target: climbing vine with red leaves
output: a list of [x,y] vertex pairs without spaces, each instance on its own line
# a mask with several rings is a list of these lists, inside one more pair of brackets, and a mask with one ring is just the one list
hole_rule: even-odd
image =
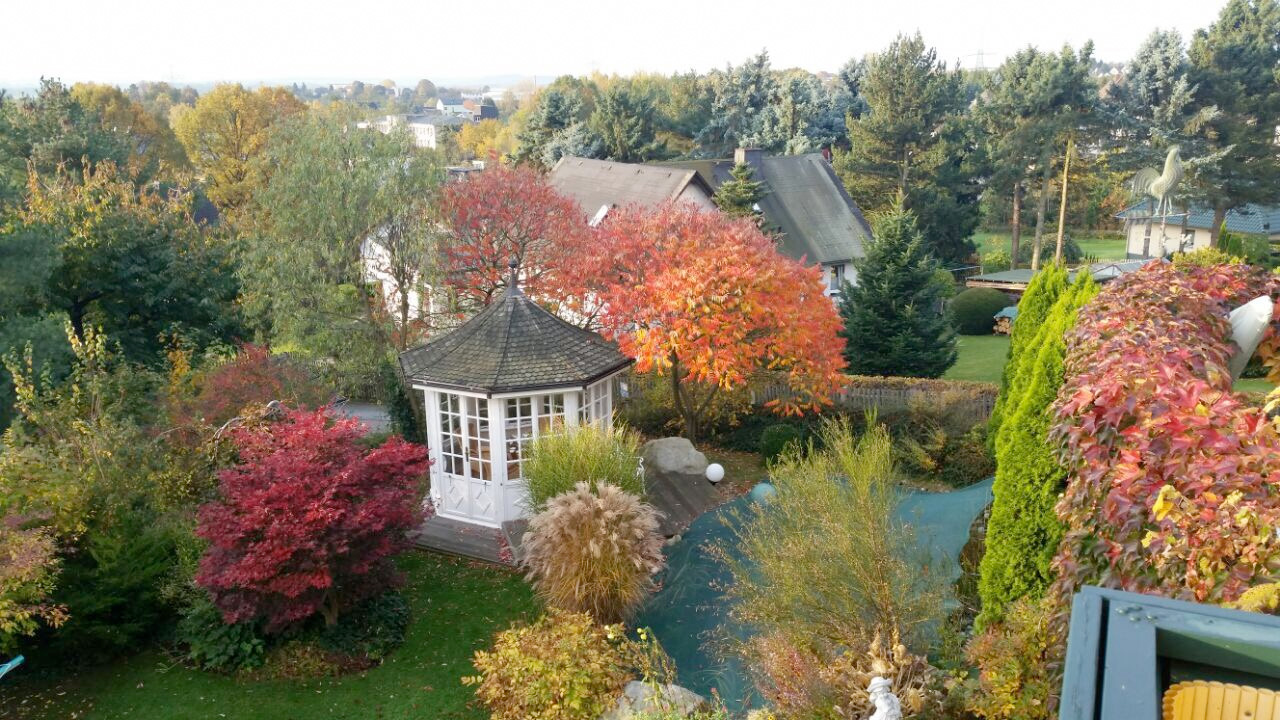
[[[1067,529],[1054,564],[1058,575],[1055,596],[1064,604],[1083,583],[1211,602],[1231,601],[1253,584],[1275,578],[1280,560],[1280,430],[1261,410],[1233,391],[1228,362],[1234,349],[1227,316],[1232,308],[1261,295],[1280,296],[1280,277],[1243,265],[1177,268],[1166,263],[1154,263],[1108,286],[1080,312],[1078,325],[1067,335],[1066,380],[1053,410],[1057,422],[1050,432],[1071,475],[1056,511]],[[1273,339],[1263,346],[1264,360],[1274,366]]]

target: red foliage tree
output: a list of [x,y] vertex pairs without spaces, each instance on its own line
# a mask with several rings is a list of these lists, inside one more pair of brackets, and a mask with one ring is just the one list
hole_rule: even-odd
[[699,420],[719,391],[733,389],[766,374],[782,379],[792,392],[772,405],[781,413],[798,414],[827,402],[843,378],[841,322],[834,304],[825,295],[820,269],[784,257],[750,219],[735,219],[686,204],[668,204],[652,209],[629,207],[610,214],[593,244],[576,255],[565,293],[570,298],[590,298],[592,307],[576,307],[580,315],[596,315],[601,331],[618,342],[623,352],[635,358],[638,372],[670,373],[676,408],[683,418],[686,436],[696,438]]
[[1062,448],[1061,458],[1072,476],[1056,510],[1067,529],[1054,565],[1058,574],[1055,596],[1064,614],[1072,593],[1085,583],[1212,602],[1234,599],[1252,584],[1274,576],[1280,562],[1280,431],[1264,412],[1233,391],[1228,364],[1233,348],[1227,316],[1230,309],[1260,295],[1280,296],[1280,277],[1243,265],[1179,268],[1155,262],[1131,276],[1110,284],[1080,313],[1078,325],[1067,337],[1066,381],[1059,394],[1051,436]]
[[247,407],[277,400],[288,405],[314,407],[327,402],[329,395],[306,371],[271,353],[266,346],[246,344],[239,348],[234,358],[202,371],[187,373],[185,357],[174,358],[175,385],[171,394],[169,412],[171,424],[179,427],[197,424],[219,426],[238,415]]
[[195,581],[207,590],[228,623],[262,618],[269,633],[320,613],[332,625],[341,611],[398,583],[390,558],[406,547],[406,533],[419,520],[419,482],[429,466],[426,449],[394,437],[368,453],[359,444],[360,430],[356,420],[332,418],[321,411],[291,412],[280,422],[239,428],[232,435],[239,453],[239,464],[220,473],[221,498],[200,508],[197,534],[210,542]]
[[524,289],[533,297],[546,297],[559,283],[559,272],[590,235],[584,212],[574,201],[557,193],[542,174],[528,167],[511,167],[496,163],[492,167],[461,182],[448,185],[442,193],[440,211],[447,230],[444,247],[446,281],[462,300],[485,306],[506,286],[509,260],[516,259],[520,265]]

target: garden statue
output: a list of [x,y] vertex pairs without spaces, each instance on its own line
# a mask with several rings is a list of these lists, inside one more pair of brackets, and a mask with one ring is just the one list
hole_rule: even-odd
[[[1143,197],[1149,197],[1155,200],[1155,208],[1153,213],[1146,221],[1149,225],[1156,217],[1160,219],[1160,238],[1161,248],[1170,239],[1166,231],[1167,220],[1172,213],[1172,199],[1175,188],[1183,176],[1183,167],[1179,154],[1179,146],[1173,145],[1169,149],[1162,172],[1150,167],[1143,168],[1137,172],[1131,182],[1131,189],[1134,194]],[[1187,239],[1185,229],[1176,249],[1180,251]]]
[[875,709],[875,713],[868,720],[902,720],[901,706],[898,699],[891,691],[891,681],[885,677],[876,676],[871,679],[868,688],[869,697]]
[[1150,197],[1157,201],[1154,216],[1164,217],[1170,214],[1172,209],[1171,200],[1174,189],[1183,176],[1183,168],[1179,153],[1179,145],[1170,146],[1162,172],[1158,172],[1155,168],[1147,167],[1138,171],[1132,181],[1133,192],[1137,195]]

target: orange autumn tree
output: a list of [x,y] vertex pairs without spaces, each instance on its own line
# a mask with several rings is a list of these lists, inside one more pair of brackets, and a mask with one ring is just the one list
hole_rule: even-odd
[[565,289],[569,298],[590,298],[591,307],[578,313],[593,316],[602,333],[618,342],[623,352],[635,358],[637,371],[670,375],[674,401],[688,439],[697,439],[700,419],[719,393],[768,376],[782,380],[791,392],[770,405],[781,414],[800,414],[825,404],[841,382],[843,340],[837,335],[842,323],[834,305],[825,295],[820,269],[784,257],[750,219],[733,219],[717,212],[705,212],[687,204],[668,204],[654,208],[630,207],[612,212],[597,232],[596,240],[575,257],[574,271],[564,274],[580,286]]
[[446,281],[463,303],[481,307],[489,305],[504,290],[509,274],[508,263],[513,259],[519,263],[523,289],[533,297],[553,296],[560,283],[558,275],[568,258],[590,237],[585,215],[574,201],[557,193],[541,173],[528,167],[509,167],[494,160],[491,167],[480,173],[473,173],[463,181],[449,184],[443,191],[440,204],[441,219],[446,231],[442,242]]

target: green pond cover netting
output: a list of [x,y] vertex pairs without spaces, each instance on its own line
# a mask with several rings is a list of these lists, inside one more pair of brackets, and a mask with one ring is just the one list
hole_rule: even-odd
[[[708,697],[714,688],[731,711],[738,712],[761,705],[744,667],[725,650],[726,638],[747,638],[749,630],[731,621],[726,600],[717,588],[728,582],[728,573],[708,551],[709,546],[727,546],[731,532],[725,521],[744,516],[752,500],[747,494],[697,518],[678,541],[667,549],[667,568],[659,578],[661,587],[636,618],[635,627],[650,627],[675,662],[681,685]],[[952,578],[959,577],[958,556],[968,540],[972,522],[992,500],[991,478],[967,488],[941,493],[906,491],[898,508],[899,517],[914,526],[921,549],[936,557],[946,556]]]

